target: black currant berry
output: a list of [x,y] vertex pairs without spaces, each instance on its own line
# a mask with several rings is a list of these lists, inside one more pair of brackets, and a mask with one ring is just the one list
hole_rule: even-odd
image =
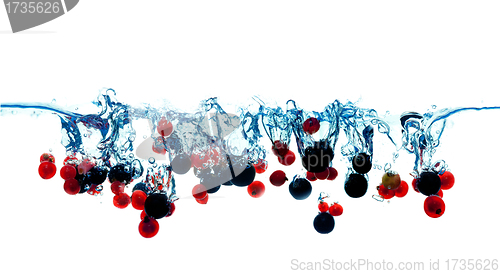
[[142,182],[135,184],[132,190],[132,192],[137,191],[135,190],[140,190],[147,194],[148,196],[151,193],[152,189],[146,184]]
[[124,183],[127,184],[131,181],[132,177],[130,171],[126,168],[125,164],[116,164],[118,165],[113,166],[108,173],[108,178],[110,182],[119,181]]
[[313,223],[314,227],[317,232],[323,234],[327,234],[334,230],[335,223],[334,219],[332,215],[326,212],[322,212],[324,213],[319,213],[315,218]]
[[367,191],[368,187],[368,183],[366,178],[363,175],[354,173],[350,174],[345,183],[344,188],[347,195],[353,198],[359,198],[365,195]]
[[169,213],[170,209],[170,203],[168,200],[167,196],[164,194],[158,193],[155,193],[151,194],[147,197],[144,205],[144,209],[147,215],[155,219],[159,219],[164,217]]
[[302,160],[302,164],[305,169],[310,172],[321,172],[327,169],[334,157],[334,153],[332,148],[324,141],[317,141],[314,145],[306,148],[303,155]]
[[427,196],[434,195],[438,193],[441,187],[441,181],[439,177],[436,173],[428,171],[424,172],[422,172],[416,182],[417,190],[418,188],[419,192]]
[[234,178],[231,181],[232,184],[241,187],[245,187],[249,185],[254,181],[256,173],[254,166],[250,164],[247,164],[246,168],[238,175]]
[[371,170],[372,166],[371,158],[368,154],[364,153],[359,153],[359,154],[352,158],[352,166],[355,171],[361,174],[365,174],[369,172]]
[[289,187],[289,191],[293,198],[297,200],[303,200],[309,197],[312,191],[312,187],[310,183],[307,179],[303,178],[296,178],[290,183]]
[[84,179],[85,183],[98,185],[103,183],[106,179],[108,174],[108,172],[107,168],[100,167],[98,166],[94,166],[86,173]]

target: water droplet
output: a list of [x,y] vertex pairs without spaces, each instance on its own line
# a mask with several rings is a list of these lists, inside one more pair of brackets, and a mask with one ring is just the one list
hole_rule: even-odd
[[387,172],[392,168],[390,167],[392,167],[390,163],[386,163],[384,167],[384,171]]
[[431,109],[436,109],[437,106],[435,105],[430,106],[433,108]]
[[49,148],[49,152],[52,152],[52,148]]

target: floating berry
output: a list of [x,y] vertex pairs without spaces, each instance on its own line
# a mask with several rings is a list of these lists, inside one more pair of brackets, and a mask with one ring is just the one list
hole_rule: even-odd
[[78,161],[78,159],[76,157],[72,156],[68,156],[64,159],[63,164],[64,165],[71,165],[75,167],[76,168]]
[[144,208],[144,204],[147,197],[146,193],[141,190],[137,190],[132,193],[131,200],[132,207],[138,210],[143,210]]
[[53,162],[47,161],[43,161],[45,162],[41,162],[38,169],[38,172],[41,178],[46,179],[50,179],[56,174],[57,170],[56,166]]
[[120,193],[116,195],[115,195],[113,199],[113,203],[115,207],[122,209],[126,208],[130,203],[130,197],[128,194],[124,193]]
[[94,163],[88,159],[85,159],[79,164],[77,169],[79,174],[84,174],[88,172],[95,164],[96,163]]
[[328,211],[329,207],[327,203],[323,201],[320,201],[319,205],[318,203],[318,208],[321,213],[326,212]]
[[439,176],[441,181],[441,189],[446,190],[448,190],[452,188],[454,184],[455,180],[454,176],[451,172],[447,171],[446,171],[441,175]]
[[315,174],[315,173],[307,171],[306,172],[306,179],[310,181],[310,182],[312,181],[316,181],[318,179]]
[[175,156],[171,163],[172,169],[173,172],[180,175],[185,174],[189,171],[192,165],[192,163],[189,155],[185,154],[186,153],[182,153]]
[[113,166],[108,173],[108,178],[111,183],[115,181],[119,181],[124,183],[127,184],[132,180],[132,176],[129,170],[129,167],[124,164],[118,164],[114,166]]
[[170,209],[170,205],[171,205],[166,195],[161,193],[153,193],[148,196],[145,202],[144,207],[145,210],[147,215],[155,219],[160,219],[164,217],[169,213]]
[[275,140],[272,146],[272,150],[274,155],[279,157],[283,157],[288,153],[289,149],[288,145],[280,140]]
[[43,153],[40,157],[40,163],[48,161],[48,162],[55,163],[55,159],[53,155],[49,153]]
[[65,180],[73,178],[75,178],[76,174],[76,169],[73,165],[65,164],[60,170],[60,174],[61,178]]
[[328,167],[329,173],[329,177],[328,175],[327,180],[335,180],[338,175],[338,171],[334,168],[332,167]]
[[268,162],[265,160],[261,159],[260,158],[256,164],[254,164],[254,168],[255,168],[257,174],[261,174],[265,172],[267,170],[268,166]]
[[328,210],[331,215],[334,216],[338,216],[342,215],[343,211],[343,207],[339,204],[337,203],[335,203],[331,205]]
[[144,237],[145,238],[151,238],[155,236],[158,233],[159,229],[159,223],[153,218],[151,218],[147,216],[145,216],[141,221],[138,228],[139,230],[140,235]]
[[175,204],[173,202],[169,202],[169,211],[165,217],[169,217],[170,216],[174,213],[175,209]]
[[418,193],[420,193],[420,191],[418,189],[416,184],[417,180],[415,177],[412,181],[412,186],[414,190]]
[[135,192],[136,190],[140,190],[144,192],[147,196],[148,195],[150,194],[152,190],[150,186],[142,182],[138,182],[140,183],[135,184],[132,190],[132,192]]
[[171,122],[169,121],[164,117],[162,117],[158,123],[157,130],[157,131],[160,135],[164,137],[168,137],[172,132],[173,130],[173,126]]
[[196,201],[200,204],[207,204],[209,196],[210,195],[206,195],[204,198],[200,199],[196,199]]
[[405,196],[408,192],[409,188],[408,184],[404,181],[401,181],[401,183],[399,187],[395,190],[395,196],[401,198]]
[[320,180],[324,180],[328,178],[329,174],[329,170],[328,168],[321,172],[318,172],[314,173],[316,178]]
[[239,174],[234,178],[231,180],[232,184],[233,184],[240,187],[245,187],[249,185],[254,181],[256,173],[254,166],[250,164],[247,164],[246,168]]
[[102,167],[98,166],[94,166],[87,172],[83,178],[84,183],[89,184],[93,184],[97,185],[101,184],[106,180],[108,172],[107,168]]
[[123,193],[125,188],[125,184],[121,182],[117,181],[114,181],[111,185],[111,189],[112,193],[117,194]]
[[286,155],[282,157],[280,156],[278,156],[278,160],[282,165],[289,166],[293,164],[295,162],[296,158],[295,154],[293,151],[289,150]]
[[395,190],[386,188],[383,184],[381,184],[377,187],[378,193],[378,194],[384,198],[385,199],[390,199],[394,197],[395,195]]
[[203,199],[206,195],[207,197],[207,191],[206,187],[202,184],[198,184],[193,187],[192,192],[193,197],[197,199]]
[[163,142],[163,137],[159,136],[154,140],[154,141],[152,144],[152,148],[153,152],[157,153],[158,154],[165,155],[166,153],[165,145]]
[[347,195],[353,198],[359,198],[365,195],[367,191],[368,187],[368,183],[366,177],[360,174],[352,173],[354,174],[350,174],[345,183],[344,188]]
[[327,234],[334,230],[335,222],[333,216],[330,214],[325,212],[323,213],[319,213],[315,218],[313,222],[313,225],[316,231],[321,234]]
[[357,172],[361,174],[365,174],[369,172],[371,170],[372,166],[371,158],[368,154],[364,153],[359,153],[359,154],[354,157],[353,156],[352,163],[353,169]]
[[390,190],[394,190],[398,188],[400,186],[401,182],[400,175],[392,171],[387,171],[382,177],[382,185],[386,188]]
[[269,179],[271,184],[278,187],[283,185],[288,179],[286,176],[285,172],[284,172],[281,170],[276,170],[270,175]]
[[264,184],[260,181],[253,181],[247,188],[247,190],[250,196],[257,198],[261,197],[264,193],[265,192],[265,188]]
[[305,132],[312,135],[313,134],[320,130],[320,124],[319,120],[313,117],[311,117],[307,119],[306,120],[303,124],[303,128],[304,132]]
[[312,187],[310,183],[307,179],[303,178],[297,178],[297,177],[290,183],[289,187],[289,191],[293,198],[297,200],[302,200],[307,199],[310,195],[312,191]]
[[308,171],[313,172],[319,172],[323,171],[328,168],[330,164],[333,159],[334,155],[333,149],[330,146],[325,140],[315,142],[312,146],[308,147],[304,150],[304,154],[301,159],[303,167]]
[[443,200],[438,196],[434,195],[430,195],[425,199],[424,204],[424,210],[427,215],[432,218],[436,218],[441,217],[445,210],[445,204]]
[[441,188],[438,193],[436,195],[440,197],[441,198],[443,198],[443,192]]
[[75,195],[79,193],[80,191],[80,185],[77,179],[67,179],[64,184],[63,187],[65,192],[70,195]]
[[423,194],[427,196],[434,195],[438,193],[440,189],[441,186],[441,182],[439,177],[436,173],[428,171],[426,171],[421,173],[419,178],[417,178],[416,185],[419,191]]

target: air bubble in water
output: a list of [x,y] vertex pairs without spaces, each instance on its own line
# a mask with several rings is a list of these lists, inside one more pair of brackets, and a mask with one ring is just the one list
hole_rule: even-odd
[[155,162],[155,158],[154,157],[150,157],[148,160],[148,161],[150,164],[154,164]]

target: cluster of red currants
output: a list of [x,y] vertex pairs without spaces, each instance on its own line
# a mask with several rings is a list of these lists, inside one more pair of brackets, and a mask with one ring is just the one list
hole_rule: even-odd
[[406,196],[409,188],[406,182],[400,178],[399,174],[394,172],[390,171],[385,173],[382,177],[382,182],[377,188],[378,194],[385,199],[390,199],[395,196],[399,198]]
[[417,193],[421,193],[428,196],[424,202],[424,210],[427,215],[432,218],[439,218],[444,214],[445,210],[445,204],[443,200],[443,190],[447,190],[451,189],[454,185],[455,181],[454,175],[449,171],[445,171],[443,174],[439,175],[433,172],[424,172],[417,178],[413,179],[412,184],[413,188]]
[[320,197],[318,205],[319,212],[317,216],[316,216],[314,220],[313,225],[316,231],[321,234],[327,234],[334,230],[335,223],[334,216],[336,217],[343,214],[343,207],[337,202],[332,203],[334,204],[329,205],[323,200],[329,196]]

